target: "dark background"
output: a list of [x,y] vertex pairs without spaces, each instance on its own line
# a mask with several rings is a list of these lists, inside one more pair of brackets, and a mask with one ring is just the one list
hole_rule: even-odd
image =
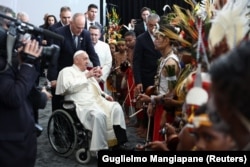
[[[112,7],[114,7],[119,15],[121,19],[121,22],[119,23],[123,24],[128,25],[131,19],[141,19],[140,12],[141,8],[144,7],[148,7],[152,10],[154,11],[160,16],[164,15],[163,7],[166,5],[168,5],[171,7],[175,4],[180,6],[184,8],[190,8],[190,4],[189,6],[184,0],[106,0],[106,10],[110,11]],[[103,0],[101,0],[100,4],[103,5],[105,5],[105,4],[102,3]],[[103,9],[103,6],[102,5],[99,9]],[[103,11],[101,10],[100,13],[103,13]],[[167,9],[166,12],[169,12]],[[102,16],[99,18],[103,18]]]

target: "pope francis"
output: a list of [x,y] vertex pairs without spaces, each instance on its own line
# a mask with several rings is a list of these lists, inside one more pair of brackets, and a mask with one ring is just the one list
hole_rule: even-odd
[[80,50],[75,53],[73,59],[74,63],[71,67],[66,67],[60,71],[57,79],[56,94],[59,95],[63,95],[65,100],[71,100],[75,102],[77,115],[84,127],[92,132],[92,136],[90,146],[90,151],[96,151],[106,149],[113,146],[122,145],[127,142],[126,127],[123,111],[119,103],[115,102],[111,96],[102,91],[96,79],[96,78],[101,76],[102,72],[100,67],[95,67],[90,70],[87,70],[89,59],[88,54],[84,51]]

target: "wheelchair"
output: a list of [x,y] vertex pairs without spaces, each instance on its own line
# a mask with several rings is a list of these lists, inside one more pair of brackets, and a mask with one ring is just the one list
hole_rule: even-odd
[[77,161],[81,164],[86,164],[90,161],[91,157],[91,154],[89,148],[89,141],[91,137],[91,132],[88,130],[84,128],[84,127],[78,118],[76,112],[76,107],[73,101],[63,101],[61,105],[62,105],[62,109],[58,109],[53,112],[48,121],[47,131],[49,142],[52,148],[55,152],[58,155],[62,157],[67,157],[74,153],[75,151],[75,156]]

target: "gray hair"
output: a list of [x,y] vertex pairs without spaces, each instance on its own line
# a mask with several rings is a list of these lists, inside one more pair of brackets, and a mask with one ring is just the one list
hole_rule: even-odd
[[147,24],[149,22],[147,21],[154,20],[160,21],[160,16],[159,15],[155,13],[151,13],[146,19]]

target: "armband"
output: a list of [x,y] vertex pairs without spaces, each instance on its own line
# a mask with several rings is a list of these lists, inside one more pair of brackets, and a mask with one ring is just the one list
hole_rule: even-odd
[[22,59],[24,63],[31,64],[35,64],[37,59],[37,57],[24,53],[22,53]]

